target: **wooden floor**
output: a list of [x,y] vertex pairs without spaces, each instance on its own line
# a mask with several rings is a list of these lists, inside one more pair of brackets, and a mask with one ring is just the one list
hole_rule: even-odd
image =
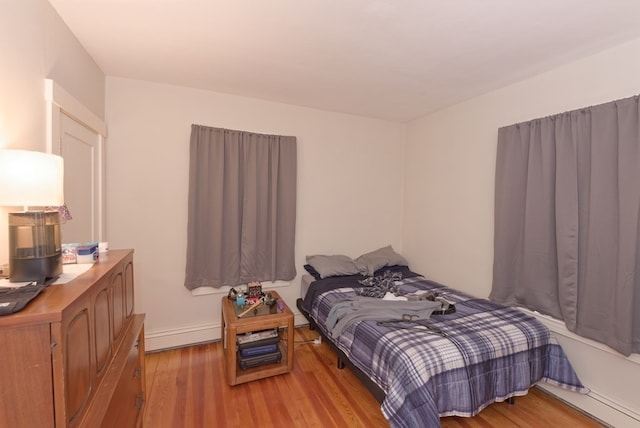
[[[348,369],[337,370],[335,353],[325,344],[315,345],[312,341],[318,334],[306,328],[297,328],[295,334],[295,365],[291,373],[231,387],[224,380],[223,351],[221,342],[146,354],[147,400],[145,405],[144,426],[148,428],[271,427],[389,427],[377,402]],[[527,396],[517,398],[515,404],[495,403],[473,418],[446,417],[441,419],[442,427],[603,427],[601,425],[538,389],[534,387]]]

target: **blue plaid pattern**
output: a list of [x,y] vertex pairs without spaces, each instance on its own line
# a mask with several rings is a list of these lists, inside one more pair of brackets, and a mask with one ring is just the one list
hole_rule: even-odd
[[[587,389],[582,385],[563,351],[547,328],[534,318],[520,311],[477,298],[426,280],[422,276],[403,280],[399,288],[402,295],[421,290],[433,291],[455,304],[457,312],[446,315],[434,315],[430,319],[418,322],[397,322],[380,325],[375,321],[354,322],[335,341],[337,346],[387,394],[381,410],[392,427],[438,427],[442,416],[473,416],[492,403],[514,396],[525,395],[531,386],[542,381],[577,392],[586,393]],[[336,289],[319,294],[311,305],[310,314],[326,336],[330,337],[323,321],[327,317],[333,301],[357,295],[352,287]]]

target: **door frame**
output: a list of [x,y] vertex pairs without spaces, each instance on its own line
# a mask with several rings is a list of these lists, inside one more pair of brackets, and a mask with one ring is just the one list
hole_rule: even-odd
[[98,158],[98,170],[94,173],[97,184],[98,194],[94,201],[95,211],[94,215],[98,228],[98,235],[95,241],[106,241],[106,225],[105,164],[104,145],[106,137],[106,126],[103,120],[98,117],[79,101],[51,79],[45,79],[45,97],[47,109],[47,142],[47,152],[61,155],[61,113],[94,132],[98,135],[98,146],[96,151]]

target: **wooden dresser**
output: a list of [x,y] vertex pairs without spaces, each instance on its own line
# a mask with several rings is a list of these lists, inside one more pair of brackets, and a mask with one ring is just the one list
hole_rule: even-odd
[[144,315],[134,314],[134,297],[133,250],[113,250],[106,254],[100,254],[100,259],[90,270],[65,284],[49,286],[24,309],[16,314],[0,317],[0,427],[140,427],[145,396],[144,343]]

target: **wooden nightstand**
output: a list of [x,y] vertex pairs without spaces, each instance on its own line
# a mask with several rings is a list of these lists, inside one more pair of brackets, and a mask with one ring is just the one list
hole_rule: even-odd
[[[225,351],[225,371],[228,384],[234,385],[288,372],[293,369],[294,347],[294,316],[289,308],[275,291],[268,291],[273,297],[284,303],[283,311],[278,310],[274,313],[260,313],[256,315],[250,314],[238,319],[236,303],[225,296],[222,300],[222,312],[221,335]],[[243,370],[239,366],[237,359],[237,346],[236,341],[237,335],[249,332],[255,332],[277,328],[284,326],[286,335],[282,337],[278,345],[282,354],[282,360],[278,363],[268,364]]]

